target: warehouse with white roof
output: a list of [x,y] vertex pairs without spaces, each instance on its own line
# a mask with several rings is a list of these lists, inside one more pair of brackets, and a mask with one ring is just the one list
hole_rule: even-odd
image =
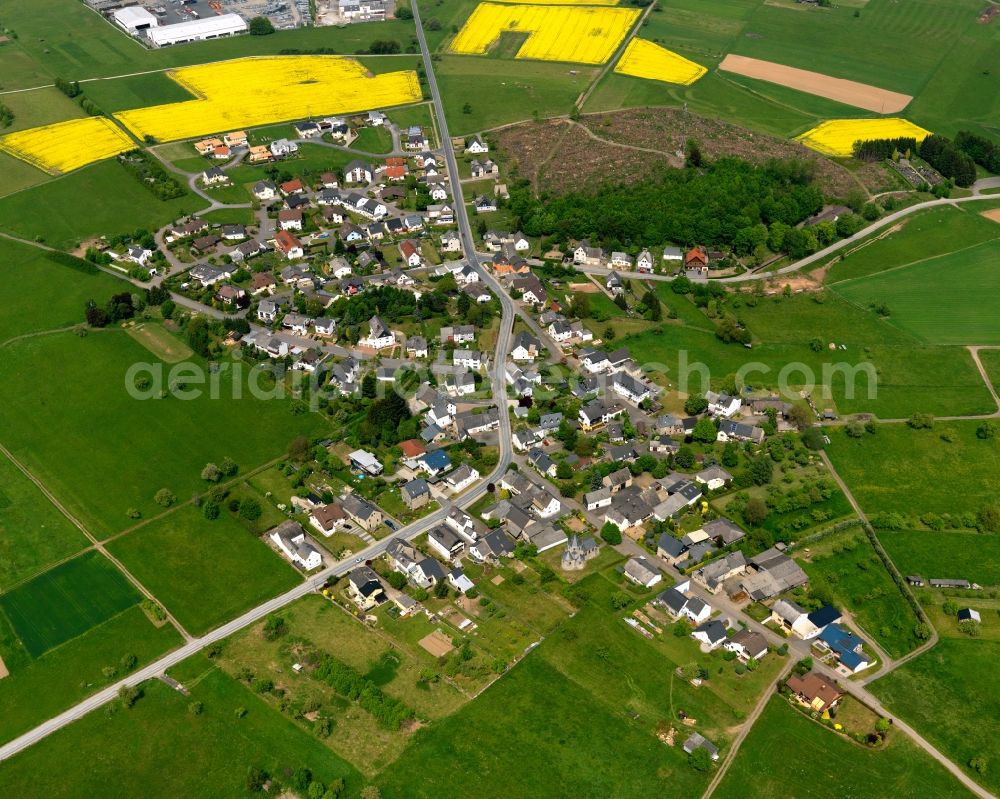
[[114,21],[129,34],[135,34],[158,26],[159,22],[156,16],[146,9],[139,6],[131,6],[116,10],[113,15]]
[[249,29],[246,22],[239,14],[230,13],[217,16],[191,20],[169,25],[152,27],[147,30],[147,35],[152,46],[159,47],[188,42],[207,40],[246,33]]

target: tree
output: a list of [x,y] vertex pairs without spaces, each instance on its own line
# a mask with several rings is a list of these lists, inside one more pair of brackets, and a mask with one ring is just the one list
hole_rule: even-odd
[[699,415],[707,410],[708,406],[708,400],[702,395],[695,395],[690,397],[685,401],[684,408],[685,412],[691,416]]
[[701,772],[707,772],[711,767],[712,763],[712,759],[708,750],[701,746],[699,746],[690,753],[688,757],[688,764],[695,770]]
[[744,520],[751,526],[756,526],[764,521],[768,514],[768,509],[764,501],[757,497],[753,497],[748,501],[743,513]]
[[987,772],[988,764],[988,760],[983,756],[975,756],[969,760],[969,767],[976,771],[978,774],[983,775]]
[[269,19],[263,16],[252,17],[248,24],[248,29],[250,34],[259,36],[271,34],[275,32],[275,28]]
[[166,299],[160,306],[161,313],[164,319],[171,319],[176,308],[176,303],[171,299]]
[[262,791],[268,779],[267,774],[259,767],[253,766],[249,768],[245,783],[248,792],[254,793],[258,793]]
[[982,508],[976,515],[976,525],[979,530],[986,532],[997,532],[1000,528],[1000,506],[994,505]]
[[884,737],[886,733],[890,730],[891,726],[890,720],[881,716],[875,723],[874,728],[877,733]]
[[988,421],[978,427],[976,433],[978,438],[984,440],[992,439],[996,437],[998,428],[996,424],[992,421]]
[[574,317],[580,319],[586,319],[591,317],[591,308],[588,294],[578,293],[574,295],[569,307],[569,313]]
[[965,634],[973,638],[978,638],[981,634],[981,628],[979,623],[971,619],[967,619],[958,623],[958,629]]
[[156,503],[164,507],[169,507],[176,502],[176,496],[167,488],[161,489],[155,494],[154,499]]
[[466,102],[463,106],[462,113],[468,115],[472,114],[473,110],[471,103]]
[[189,704],[188,709],[191,714],[196,716],[201,714],[203,711],[203,703],[199,701],[195,701]]
[[621,532],[617,526],[610,522],[606,522],[602,527],[600,533],[602,539],[610,545],[616,545],[622,543],[622,536]]
[[288,456],[292,461],[304,462],[309,459],[310,451],[310,444],[308,439],[303,436],[297,436],[290,444],[287,451]]
[[693,440],[704,443],[711,443],[715,441],[717,437],[717,431],[714,422],[710,419],[705,417],[698,420],[691,433]]
[[210,482],[218,482],[222,475],[222,473],[218,466],[213,463],[208,463],[203,469],[201,473],[201,479]]
[[681,468],[689,469],[693,467],[695,463],[695,454],[691,447],[685,445],[679,448],[674,457],[675,464]]
[[218,518],[220,514],[220,508],[217,502],[210,501],[203,503],[202,510],[204,518],[208,520],[214,520]]
[[261,518],[262,512],[262,507],[258,500],[249,497],[242,500],[239,505],[239,516],[245,520],[250,521],[255,521]]
[[395,571],[391,571],[386,578],[386,580],[391,586],[397,590],[401,590],[406,586],[407,582],[405,577],[402,573]]
[[724,445],[721,457],[721,463],[724,467],[731,468],[736,467],[739,462],[738,452],[739,448],[736,442],[729,441]]
[[748,473],[752,481],[756,485],[763,485],[771,482],[773,474],[773,464],[769,456],[765,455],[761,455],[751,460],[749,466]]
[[627,607],[631,600],[628,594],[622,591],[618,591],[611,596],[611,602],[613,609],[618,610]]
[[557,471],[556,475],[558,479],[564,480],[568,480],[572,479],[574,473],[572,467],[564,461],[562,461],[557,466]]

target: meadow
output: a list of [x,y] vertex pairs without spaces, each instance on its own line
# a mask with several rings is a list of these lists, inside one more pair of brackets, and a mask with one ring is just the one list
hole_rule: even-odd
[[306,51],[317,48],[330,48],[346,55],[367,49],[375,39],[394,39],[405,45],[413,33],[413,22],[400,20],[354,24],[343,27],[309,27],[261,36],[241,36],[151,50],[145,48],[82,4],[67,3],[62,0],[34,0],[29,4],[12,6],[4,10],[4,25],[19,34],[15,44],[0,48],[0,89],[21,89],[50,84],[55,76],[70,80],[101,78],[249,56],[276,54],[290,48]]
[[[113,713],[95,712],[0,765],[0,781],[17,795],[44,795],[52,797],[107,796],[111,785],[115,795],[168,799],[180,796],[201,799],[244,799],[247,795],[246,776],[253,765],[281,778],[300,768],[308,768],[315,779],[326,784],[343,777],[350,795],[356,795],[362,783],[356,771],[329,751],[322,743],[295,726],[294,722],[268,707],[258,696],[216,668],[201,655],[181,665],[206,673],[190,687],[191,697],[185,697],[159,681],[144,683],[142,698],[130,709]],[[203,711],[196,715],[188,709],[193,702],[202,703]],[[240,708],[246,711],[240,718],[236,714]]]
[[[223,380],[219,398],[213,400],[207,388],[199,398],[184,400],[169,393],[166,399],[135,400],[125,389],[125,373],[134,364],[161,364],[156,356],[120,329],[107,329],[82,337],[67,333],[23,340],[5,348],[0,367],[0,379],[8,394],[0,409],[1,441],[100,539],[137,523],[126,514],[132,508],[147,518],[163,511],[153,497],[162,488],[168,488],[183,501],[207,486],[199,477],[204,464],[230,457],[245,471],[281,454],[296,435],[314,436],[325,429],[325,421],[315,413],[293,414],[293,399],[257,400],[247,393],[247,369],[240,378],[244,398],[234,399],[230,390],[233,384]],[[36,368],[42,363],[59,365],[50,371],[44,387],[36,383]],[[27,413],[35,421],[31,426],[18,423]],[[164,388],[168,386],[169,367],[163,366]]]
[[881,647],[893,657],[900,657],[921,643],[914,633],[918,620],[863,531],[856,529],[831,535],[815,543],[810,543],[808,556],[798,553],[800,562],[810,579],[809,590],[832,599],[833,603],[849,611],[865,635],[872,636]]
[[[1000,239],[1000,225],[982,216],[979,212],[978,203],[930,209],[918,212],[900,221],[899,225],[879,232],[850,249],[825,272],[824,282],[828,285],[876,274],[886,270],[919,263],[940,256],[957,253],[985,242]],[[948,281],[939,281],[939,287],[948,287]]]
[[87,545],[88,541],[44,496],[5,456],[0,455],[0,591],[8,590],[12,584],[29,577],[50,564],[77,553]]
[[973,757],[985,757],[991,766],[1000,759],[1000,697],[996,690],[996,663],[1000,653],[1000,642],[979,640],[942,638],[934,648],[867,686],[891,710],[914,727],[946,755],[990,791],[1000,790],[1000,773],[988,767],[982,775],[967,766]]
[[[981,423],[973,421],[936,422],[932,430],[914,430],[905,425],[879,425],[876,434],[850,439],[841,428],[828,431],[832,443],[826,448],[834,466],[866,513],[893,512],[909,515],[975,512],[996,499],[994,487],[1000,479],[1000,445],[994,440],[979,440],[975,431]],[[951,441],[945,441],[941,434],[947,431]]]
[[192,634],[198,635],[295,586],[301,579],[293,567],[250,532],[225,508],[216,520],[206,520],[200,510],[192,505],[187,505],[145,526],[108,542],[108,549],[177,619],[180,624]]
[[[123,657],[134,655],[139,666],[152,661],[182,643],[182,637],[171,624],[155,627],[140,607],[133,607],[35,659],[30,659],[4,618],[0,613],[0,653],[11,674],[0,681],[0,704],[5,710],[0,716],[0,742],[6,742],[72,706],[119,676]],[[110,677],[104,669],[110,669]]]
[[963,799],[970,794],[954,777],[901,733],[892,733],[886,746],[875,750],[860,746],[815,723],[788,705],[784,698],[772,698],[741,747],[731,767],[714,793],[718,799],[768,799],[775,796],[793,796],[797,799],[824,799],[831,796],[871,796],[887,791],[900,799],[910,799],[930,795],[945,798]]
[[27,653],[34,659],[139,603],[142,595],[110,561],[98,552],[92,551],[63,563],[0,596],[0,611],[5,613],[14,633]]
[[957,252],[924,260],[919,263],[853,281],[838,283],[834,291],[863,309],[875,303],[887,303],[891,323],[911,332],[924,342],[934,344],[1000,344],[1000,327],[997,323],[995,309],[1000,306],[1000,282],[997,278],[1000,259],[1000,238],[967,247]]
[[1000,349],[993,350],[979,350],[979,356],[980,360],[983,365],[996,391],[1000,392]]
[[32,246],[0,238],[0,292],[8,296],[17,295],[18,313],[0,315],[0,349],[16,337],[69,327],[83,322],[83,309],[88,299],[109,297],[114,293],[126,290],[130,284],[105,273],[87,274],[70,269],[58,263],[45,251]]
[[[184,195],[176,200],[160,201],[113,159],[94,164],[57,179],[0,198],[0,229],[25,239],[41,241],[55,248],[68,249],[95,235],[127,233],[138,229],[154,230],[205,205],[204,200],[194,196],[184,187]],[[81,202],[80,197],[99,198],[99,202]]]
[[[994,534],[951,530],[944,532],[925,530],[880,530],[877,537],[903,575],[921,575],[927,579],[936,578],[962,578],[984,585],[1000,585],[1000,538]],[[947,551],[947,557],[942,559],[942,551]]]

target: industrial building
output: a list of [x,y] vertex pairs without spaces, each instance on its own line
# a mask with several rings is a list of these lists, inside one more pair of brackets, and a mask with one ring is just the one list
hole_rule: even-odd
[[233,13],[218,16],[191,20],[169,25],[152,27],[147,30],[147,35],[151,44],[156,47],[160,47],[187,42],[207,40],[247,33],[248,25],[240,15]]
[[140,6],[129,6],[115,11],[113,17],[116,24],[132,35],[136,35],[142,32],[159,26],[159,21],[156,16],[146,9]]

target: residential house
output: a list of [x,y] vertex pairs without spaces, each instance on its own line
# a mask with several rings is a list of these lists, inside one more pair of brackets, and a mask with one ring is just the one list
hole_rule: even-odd
[[354,522],[367,531],[371,532],[379,527],[383,521],[382,511],[376,506],[356,494],[350,493],[341,502],[343,508]]
[[724,643],[727,639],[727,635],[726,626],[716,618],[700,625],[691,633],[691,637],[700,642],[710,650],[714,650]]
[[714,416],[720,416],[728,418],[739,412],[742,406],[742,401],[739,397],[734,397],[726,393],[719,393],[712,391],[708,391],[705,395],[708,405],[708,413]]
[[469,543],[474,543],[479,537],[473,518],[467,513],[459,508],[453,506],[445,520],[446,524]]
[[662,558],[670,565],[674,565],[687,557],[687,547],[677,538],[669,533],[665,532],[659,536],[657,543],[657,555]]
[[425,453],[419,460],[420,468],[426,472],[432,477],[434,477],[446,470],[451,468],[451,461],[446,451],[442,449],[437,449]]
[[746,533],[737,525],[728,519],[722,517],[703,524],[702,529],[708,537],[716,541],[720,547],[726,547],[735,543],[745,537]]
[[767,639],[761,633],[744,629],[738,632],[724,644],[724,648],[729,651],[734,652],[741,661],[745,662],[751,659],[759,661],[768,653]]
[[474,209],[477,214],[487,213],[497,211],[498,209],[495,199],[484,195],[475,197],[474,202]]
[[589,241],[583,239],[577,245],[573,252],[573,262],[578,265],[597,267],[603,266],[605,262],[605,252],[600,248],[591,247]]
[[823,676],[815,672],[810,672],[803,676],[794,674],[787,679],[786,685],[799,702],[815,712],[821,714],[831,709],[843,698],[844,694]]
[[476,336],[476,328],[472,325],[460,325],[456,326],[445,326],[440,329],[440,340],[442,344],[452,343],[457,344],[469,343],[474,341]]
[[352,598],[364,611],[377,606],[386,600],[385,590],[376,573],[370,567],[362,565],[350,572],[348,580],[348,591]]
[[296,209],[292,210],[288,209],[281,209],[278,214],[278,222],[280,229],[284,231],[291,230],[302,230],[303,222],[303,214],[301,210]]
[[654,260],[651,252],[647,249],[643,249],[636,258],[636,271],[640,273],[652,273],[654,270]]
[[695,475],[695,480],[699,483],[704,484],[708,490],[716,490],[723,487],[734,478],[728,471],[717,465],[712,465],[702,470]]
[[441,524],[432,528],[428,533],[427,543],[429,547],[447,561],[450,562],[458,558],[464,552],[465,543],[461,537],[451,529]]
[[277,313],[277,306],[275,302],[270,300],[262,300],[259,305],[257,311],[257,316],[258,320],[268,323],[271,323],[275,321]]
[[202,183],[207,186],[214,186],[229,183],[229,178],[219,167],[212,167],[202,172],[201,177]]
[[455,494],[459,493],[475,482],[480,479],[480,474],[476,469],[468,464],[463,464],[447,475],[444,479],[446,486]]
[[298,152],[299,147],[296,142],[285,138],[281,138],[272,141],[268,147],[268,151],[273,158],[278,159],[283,158]]
[[416,335],[408,338],[406,342],[406,352],[409,357],[418,358],[424,358],[428,357],[428,345],[425,337]]
[[617,403],[609,403],[602,400],[595,400],[579,410],[579,420],[583,431],[588,432],[605,424],[612,419],[622,415],[626,411],[625,407]]
[[628,271],[632,269],[633,263],[631,256],[621,251],[613,251],[610,260],[610,266],[614,269],[620,269]]
[[743,574],[746,570],[746,560],[742,551],[736,550],[720,558],[713,560],[693,573],[693,577],[709,591],[714,594],[721,588],[724,582],[732,577]]
[[477,155],[487,153],[489,152],[489,146],[479,135],[475,135],[465,143],[465,153]]
[[521,331],[515,336],[512,343],[511,358],[515,361],[534,361],[538,354],[540,349],[540,342],[533,336],[529,333]]
[[717,441],[723,442],[736,441],[749,441],[755,444],[759,444],[765,439],[765,432],[762,428],[730,420],[724,420],[720,424],[717,436]]
[[369,320],[369,325],[370,331],[368,337],[362,341],[367,346],[377,350],[395,346],[395,338],[388,326],[380,317],[376,315]]
[[408,508],[412,509],[416,509],[425,505],[429,502],[431,497],[429,486],[424,478],[416,478],[402,485],[400,489],[401,498]]
[[348,517],[342,506],[334,501],[327,504],[314,506],[310,514],[310,524],[326,537],[347,525]]
[[322,565],[322,555],[306,539],[305,531],[299,523],[290,520],[282,523],[268,534],[270,539],[285,556],[294,564],[306,571],[310,571]]
[[294,260],[304,257],[304,250],[300,241],[292,234],[285,230],[279,230],[275,237],[275,247],[277,251],[281,252],[284,257],[290,260]]
[[462,246],[460,237],[454,231],[447,231],[440,236],[441,250],[448,253],[462,253]]
[[857,673],[869,667],[871,663],[863,650],[863,641],[857,636],[836,624],[831,624],[822,631],[816,639],[837,655],[840,665],[852,673]]
[[662,575],[652,561],[644,556],[637,556],[629,559],[624,568],[624,574],[625,578],[634,583],[645,588],[651,588],[662,580]]
[[499,563],[502,558],[508,558],[512,556],[515,548],[513,543],[503,530],[496,529],[482,537],[469,548],[470,557],[475,561],[482,563]]
[[694,733],[683,743],[682,748],[686,754],[690,754],[699,749],[705,749],[709,754],[713,761],[719,760],[719,752],[717,747],[698,733]]
[[362,183],[367,184],[372,182],[374,174],[371,164],[356,159],[348,163],[344,169],[345,182],[352,183]]
[[631,472],[626,466],[605,476],[602,480],[602,485],[607,488],[613,495],[633,485],[633,476]]

